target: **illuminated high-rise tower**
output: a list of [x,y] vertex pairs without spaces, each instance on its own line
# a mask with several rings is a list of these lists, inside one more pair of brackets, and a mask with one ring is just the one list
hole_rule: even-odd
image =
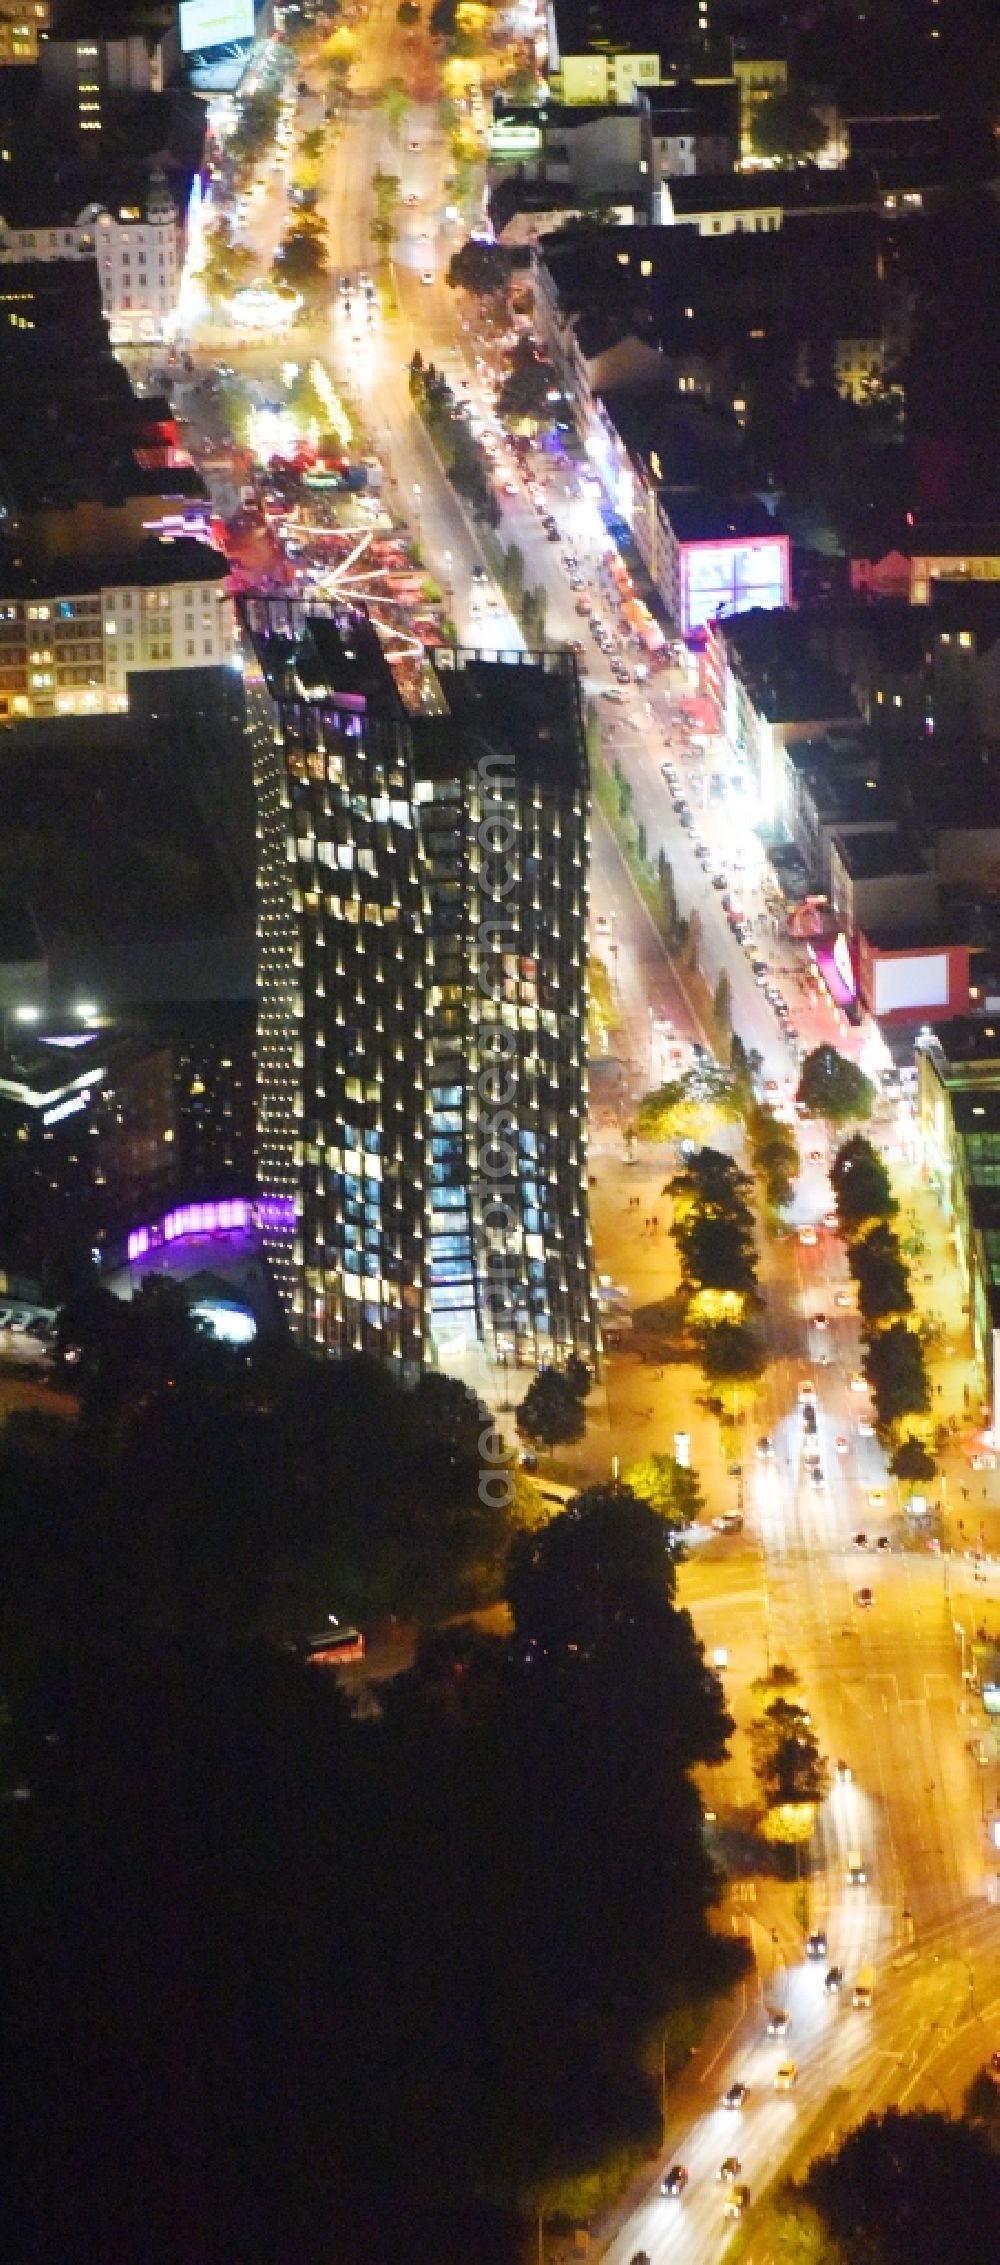
[[258,1174],[262,1223],[280,1292],[297,1335],[334,1353],[366,1349],[410,1376],[431,1360],[454,1366],[471,1347],[529,1364],[597,1353],[587,1201],[586,964],[590,791],[575,664],[570,654],[520,654],[503,661],[447,649],[402,696],[370,622],[356,611],[293,620],[263,600],[248,604],[248,688],[259,810]]

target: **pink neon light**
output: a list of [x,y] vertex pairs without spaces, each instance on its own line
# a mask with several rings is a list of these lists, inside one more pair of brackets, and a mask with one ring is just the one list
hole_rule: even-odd
[[127,1237],[128,1260],[132,1263],[142,1258],[153,1248],[194,1235],[246,1230],[253,1222],[253,1207],[248,1199],[235,1197],[201,1202],[179,1207],[163,1216],[158,1222],[132,1230]]

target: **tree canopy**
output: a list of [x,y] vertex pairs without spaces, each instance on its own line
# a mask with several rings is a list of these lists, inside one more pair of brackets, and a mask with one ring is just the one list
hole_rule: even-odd
[[[413,1663],[355,1714],[336,1680],[276,1648],[162,1644],[146,1620],[101,1618],[76,1594],[53,1661],[13,1679],[12,1737],[31,1801],[11,1808],[0,1861],[7,1939],[16,1949],[7,2009],[17,2040],[5,2094],[5,2214],[12,2254],[206,2261],[298,2256],[349,2265],[366,2256],[394,2265],[514,2265],[524,2242],[512,2210],[660,2144],[657,2086],[646,2065],[649,2032],[733,1976],[735,1953],[706,1924],[717,1890],[690,1768],[722,1759],[732,1725],[688,1617],[674,1607],[664,1522],[627,1491],[595,1491],[514,1552],[507,1583],[515,1627],[509,1641],[451,1624],[426,1636]],[[290,1488],[318,1411],[306,1392],[283,1475]],[[393,1441],[389,1394],[369,1447],[372,1472]],[[353,1363],[338,1384],[361,1388],[370,1423],[381,1388]],[[85,1509],[71,1483],[64,1531],[77,1537]]]
[[1000,2158],[979,2130],[933,2111],[902,2112],[893,2108],[880,2116],[869,2116],[846,2138],[833,2156],[817,2156],[800,2190],[836,2246],[832,2256],[844,2262],[863,2257],[869,2265],[978,2265],[995,2251],[1000,2214]]
[[722,1383],[750,1382],[760,1377],[766,1368],[766,1356],[760,1341],[749,1328],[742,1324],[722,1321],[699,1328],[697,1334],[700,1360],[707,1378]]
[[464,289],[478,297],[487,297],[504,293],[510,277],[511,263],[509,254],[499,245],[469,239],[452,254],[446,273],[446,280],[451,287]]
[[807,1054],[802,1064],[797,1099],[811,1114],[825,1118],[832,1125],[854,1120],[866,1120],[871,1116],[874,1100],[874,1085],[856,1063],[844,1056],[831,1044],[822,1044]]
[[678,1079],[668,1082],[644,1096],[636,1112],[636,1131],[641,1139],[659,1142],[686,1139],[703,1139],[721,1122],[736,1122],[742,1113],[744,1095],[738,1079],[713,1062],[705,1062]]
[[893,1317],[902,1317],[912,1311],[913,1299],[909,1288],[908,1268],[895,1233],[887,1224],[877,1223],[850,1243],[848,1253],[850,1270],[858,1285],[859,1308],[866,1325],[875,1325]]
[[933,1456],[922,1440],[908,1434],[897,1446],[891,1459],[890,1468],[895,1477],[907,1482],[928,1482],[935,1476],[936,1464]]
[[754,154],[761,158],[781,162],[801,162],[815,157],[828,140],[827,127],[801,90],[789,87],[775,90],[755,106],[750,127],[750,136]]
[[550,394],[561,394],[559,381],[551,363],[531,338],[523,337],[516,342],[508,371],[501,384],[497,398],[497,407],[502,418],[513,420],[523,419],[535,424],[551,424],[557,404],[550,399]]
[[666,1452],[652,1452],[630,1468],[626,1475],[626,1484],[674,1530],[681,1530],[696,1523],[705,1503],[697,1473]]
[[752,1725],[751,1738],[754,1771],[768,1807],[801,1803],[815,1804],[824,1797],[829,1773],[805,1708],[781,1695],[774,1697]]
[[766,1202],[774,1209],[780,1209],[790,1203],[794,1182],[800,1170],[799,1148],[792,1129],[777,1117],[771,1109],[762,1105],[754,1105],[747,1113],[747,1131],[754,1168],[760,1177]]
[[878,1423],[881,1429],[888,1430],[907,1415],[925,1413],[931,1403],[923,1347],[920,1338],[902,1322],[893,1322],[870,1340],[865,1346],[862,1365],[875,1399]]
[[306,301],[314,304],[325,297],[329,284],[329,263],[327,255],[327,230],[325,222],[315,214],[305,212],[288,228],[273,262],[273,274],[275,281],[299,292]]
[[556,1446],[572,1444],[582,1438],[586,1429],[585,1392],[581,1393],[578,1379],[554,1368],[539,1370],[516,1411],[516,1427],[521,1438],[550,1450]]
[[866,1229],[875,1222],[887,1222],[896,1216],[898,1205],[893,1195],[888,1171],[882,1159],[864,1135],[855,1134],[839,1146],[832,1163],[830,1175],[835,1197],[840,1232],[848,1238]]

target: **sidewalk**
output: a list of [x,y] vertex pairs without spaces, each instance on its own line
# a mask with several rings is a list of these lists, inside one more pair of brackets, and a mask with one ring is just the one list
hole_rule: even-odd
[[[643,1337],[637,1330],[606,1351],[604,1383],[588,1405],[588,1433],[578,1446],[558,1452],[557,1475],[580,1485],[608,1482],[615,1455],[623,1477],[634,1463],[653,1452],[674,1454],[676,1432],[689,1434],[690,1464],[700,1478],[709,1515],[737,1507],[737,1479],[727,1472],[727,1456],[718,1419],[700,1404],[707,1390],[699,1363],[693,1360],[662,1364],[643,1355]],[[678,1168],[672,1146],[636,1144],[634,1163],[629,1164],[622,1135],[607,1122],[595,1131],[591,1146],[591,1211],[597,1271],[628,1291],[632,1312],[676,1293],[680,1270],[668,1230],[672,1206],[662,1187]],[[743,1429],[742,1461],[753,1431],[749,1414]]]

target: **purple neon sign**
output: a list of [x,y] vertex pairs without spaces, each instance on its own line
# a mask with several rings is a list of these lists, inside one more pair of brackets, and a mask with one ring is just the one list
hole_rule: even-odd
[[239,1197],[204,1200],[179,1207],[165,1214],[156,1222],[133,1229],[127,1237],[128,1263],[135,1263],[154,1250],[191,1236],[231,1232],[246,1232],[256,1225],[284,1232],[293,1232],[295,1224],[294,1200],[290,1197],[275,1196],[261,1199],[256,1205],[250,1199]]

